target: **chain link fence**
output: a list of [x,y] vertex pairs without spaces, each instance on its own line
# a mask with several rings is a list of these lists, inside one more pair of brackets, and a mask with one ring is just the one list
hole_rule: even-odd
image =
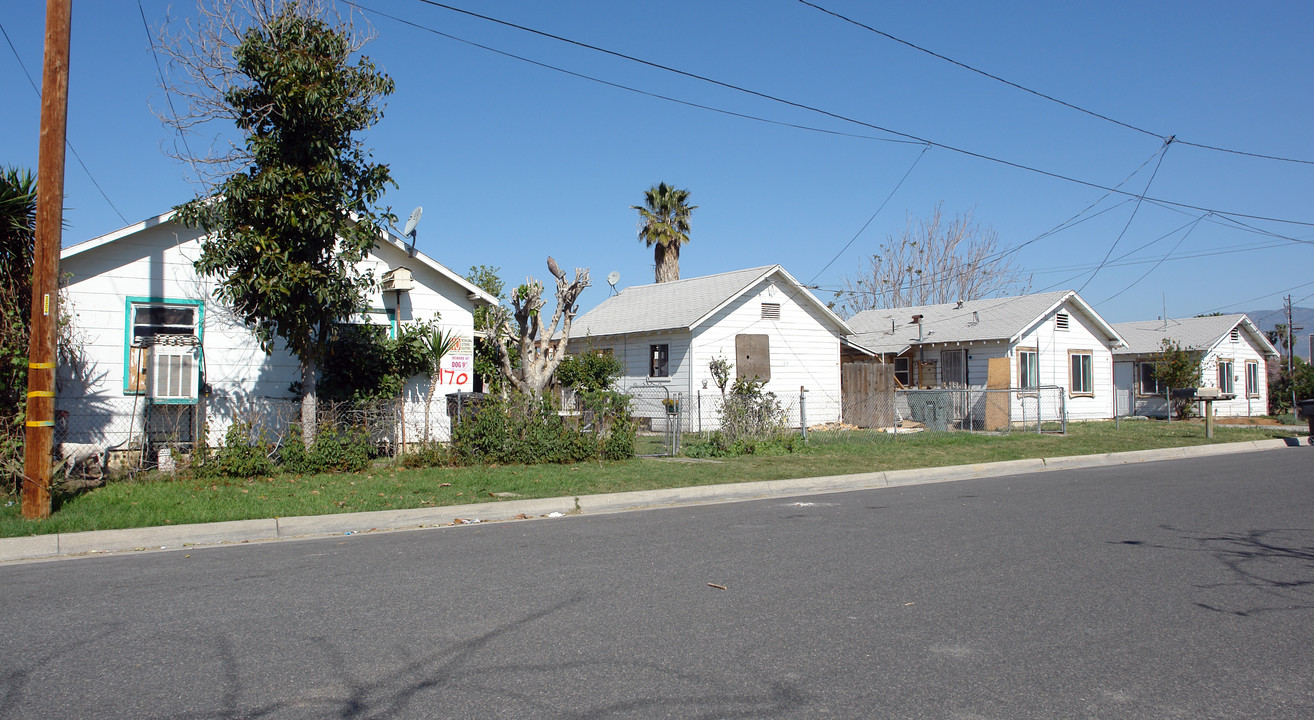
[[894,439],[901,435],[963,431],[983,433],[1067,433],[1066,391],[1058,385],[1024,389],[947,388],[925,389],[900,389],[845,398],[842,422],[835,424],[810,427],[808,433],[809,442],[850,442]]

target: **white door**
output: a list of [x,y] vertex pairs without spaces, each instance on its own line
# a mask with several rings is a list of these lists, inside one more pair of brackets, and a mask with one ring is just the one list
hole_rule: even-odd
[[1131,415],[1133,410],[1134,374],[1134,362],[1114,362],[1114,371],[1115,417]]

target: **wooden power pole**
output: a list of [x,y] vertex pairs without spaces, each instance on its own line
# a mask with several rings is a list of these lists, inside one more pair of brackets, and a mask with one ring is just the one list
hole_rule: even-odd
[[58,323],[58,271],[61,240],[71,23],[71,0],[47,0],[47,10],[42,83],[34,263],[33,271],[24,467],[21,510],[24,518],[37,519],[48,517],[51,512],[52,449],[54,430],[56,343]]

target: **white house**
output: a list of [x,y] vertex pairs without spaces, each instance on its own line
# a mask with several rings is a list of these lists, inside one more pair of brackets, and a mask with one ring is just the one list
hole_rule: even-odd
[[[301,377],[297,360],[284,350],[265,354],[249,329],[214,294],[216,281],[200,277],[195,269],[203,233],[181,225],[170,212],[61,250],[61,261],[75,346],[74,362],[61,364],[57,405],[62,419],[62,439],[121,447],[139,447],[144,436],[154,440],[192,440],[204,421],[211,443],[220,440],[230,421],[257,406],[295,401],[288,387]],[[441,392],[473,389],[473,310],[479,304],[495,304],[497,300],[441,264],[417,252],[412,257],[399,237],[382,237],[358,268],[380,279],[388,272],[391,283],[374,290],[366,313],[344,321],[384,325],[394,337],[401,323],[429,320],[441,312],[441,326],[457,331],[461,349],[445,358]],[[413,378],[406,392],[410,399],[422,398],[429,379]],[[446,437],[445,405],[434,414],[443,424],[434,433]]]
[[1114,326],[1129,344],[1115,352],[1115,380],[1125,414],[1163,416],[1167,414],[1166,388],[1154,379],[1154,355],[1161,351],[1165,340],[1172,340],[1183,349],[1201,353],[1202,386],[1219,388],[1223,393],[1235,394],[1235,399],[1213,402],[1215,415],[1228,416],[1264,415],[1268,413],[1268,384],[1266,360],[1279,358],[1278,351],[1244,313],[1218,316],[1119,323]]
[[[668,282],[626,288],[575,320],[567,349],[572,353],[597,352],[613,354],[624,365],[621,387],[641,397],[654,394],[691,401],[720,396],[708,366],[713,359],[724,358],[733,364],[732,379],[742,376],[765,379],[764,390],[775,393],[788,410],[790,423],[798,423],[800,388],[806,388],[806,420],[811,425],[840,419],[840,339],[852,329],[779,265],[772,265]],[[707,402],[700,418],[686,412],[685,428],[717,426],[716,410]]]
[[[1112,349],[1125,344],[1119,333],[1073,291],[1054,292],[944,304],[863,311],[848,320],[856,332],[848,341],[876,354],[882,361],[894,364],[896,381],[907,387],[1011,388],[1020,391],[1052,385],[1061,388],[1063,402],[1069,419],[1106,419],[1114,417]],[[1035,393],[1013,392],[1011,417],[1022,417]]]

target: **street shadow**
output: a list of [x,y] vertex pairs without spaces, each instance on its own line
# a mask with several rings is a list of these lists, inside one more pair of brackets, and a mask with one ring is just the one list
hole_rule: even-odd
[[[242,699],[241,660],[227,641],[219,639],[211,645],[222,668],[213,678],[224,685],[218,708],[198,712],[170,713],[166,717],[190,720],[236,720],[308,714],[321,717],[382,719],[425,712],[428,707],[451,707],[456,698],[477,698],[487,708],[515,709],[528,717],[556,717],[586,720],[620,715],[701,718],[756,718],[785,715],[803,706],[807,697],[801,687],[789,682],[762,680],[755,689],[736,678],[719,678],[703,672],[692,672],[673,661],[669,664],[616,656],[583,659],[567,653],[559,663],[498,662],[485,659],[485,653],[496,640],[541,638],[534,624],[585,600],[581,594],[377,674],[370,659],[363,659],[328,636],[312,637],[317,665],[329,681],[317,689],[262,702]],[[598,682],[590,702],[563,707],[562,692],[543,693],[542,688],[558,685],[578,689],[578,679],[592,677],[624,677],[624,684]]]
[[1213,602],[1195,602],[1198,608],[1245,618],[1274,612],[1314,610],[1314,530],[1298,528],[1261,529],[1232,533],[1204,533],[1161,525],[1164,530],[1179,533],[1182,545],[1153,544],[1138,540],[1111,541],[1111,544],[1205,553],[1215,559],[1226,571],[1227,579],[1219,582],[1196,584],[1197,588],[1218,596]]

